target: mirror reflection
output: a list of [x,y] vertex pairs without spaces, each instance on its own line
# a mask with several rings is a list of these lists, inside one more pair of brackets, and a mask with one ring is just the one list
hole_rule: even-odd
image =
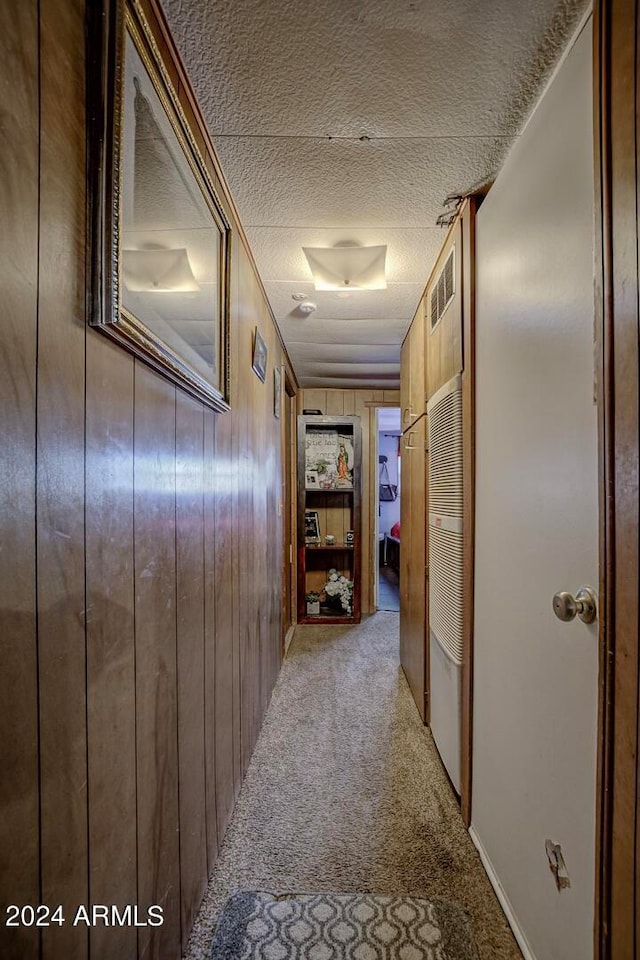
[[121,307],[140,321],[174,353],[220,391],[220,342],[221,320],[220,273],[222,233],[131,36],[127,33],[125,43],[121,155]]

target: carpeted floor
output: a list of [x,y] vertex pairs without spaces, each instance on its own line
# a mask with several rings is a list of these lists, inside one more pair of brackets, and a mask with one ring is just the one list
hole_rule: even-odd
[[398,614],[380,612],[355,627],[317,626],[299,627],[278,681],[249,770],[185,956],[189,960],[208,959],[215,921],[228,895],[238,890],[259,890],[274,893],[335,891],[438,897],[455,901],[465,909],[471,920],[481,960],[518,960],[521,956],[463,823],[429,733],[422,725],[398,662]]

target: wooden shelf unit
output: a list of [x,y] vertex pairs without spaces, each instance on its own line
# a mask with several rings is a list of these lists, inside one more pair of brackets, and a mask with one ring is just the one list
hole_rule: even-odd
[[[361,531],[362,447],[360,417],[354,416],[300,415],[298,419],[298,550],[297,565],[298,587],[298,623],[348,624],[361,622]],[[312,591],[321,592],[332,567],[354,582],[351,615],[345,615],[322,602],[320,615],[308,616],[306,610],[306,593]],[[309,470],[311,461],[307,457],[307,441],[309,433],[315,435],[317,442],[330,449],[335,446],[336,455],[340,447],[339,436],[346,437],[347,470],[352,479],[350,487],[307,486],[309,473],[314,477],[314,483],[327,484],[336,482],[336,458],[329,454],[325,459],[330,462],[321,464],[321,471]],[[308,511],[317,511],[322,541],[318,543],[306,543],[306,515]],[[323,538],[330,534],[336,537],[336,543],[327,544]],[[353,531],[353,543],[346,543],[346,531]]]
[[306,544],[306,550],[313,552],[319,551],[332,552],[353,551],[353,544],[335,543],[337,544]]

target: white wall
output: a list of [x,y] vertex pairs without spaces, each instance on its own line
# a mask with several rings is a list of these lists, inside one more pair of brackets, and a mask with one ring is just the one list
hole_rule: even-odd
[[[504,894],[525,951],[539,960],[588,960],[592,955],[594,876],[597,700],[597,624],[562,623],[553,616],[551,598],[558,589],[573,592],[585,582],[597,587],[597,428],[593,389],[593,182],[591,21],[571,47],[478,213],[475,656],[473,788],[472,834]],[[562,843],[572,888],[558,892],[544,852],[546,838]]]
[[[399,437],[381,433],[379,433],[378,442],[378,454],[388,456],[387,466],[391,484],[398,484],[398,498],[394,501],[380,501],[380,507],[379,524],[378,528],[380,534],[389,533],[392,525],[400,519],[400,479],[398,467],[398,449]],[[381,468],[379,465],[378,472],[379,477]]]

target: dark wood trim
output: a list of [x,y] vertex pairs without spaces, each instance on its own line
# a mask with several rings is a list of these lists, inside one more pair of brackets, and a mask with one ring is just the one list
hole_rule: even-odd
[[471,823],[472,793],[473,700],[474,652],[473,647],[474,625],[475,468],[475,233],[478,198],[472,197],[465,201],[460,214],[462,225],[462,354],[463,362],[462,385],[463,421],[463,578],[465,599],[463,633],[461,746],[461,812],[465,824],[468,828]]
[[638,500],[639,364],[638,341],[638,137],[637,133],[638,13],[636,0],[598,0],[594,13],[594,88],[596,180],[596,279],[600,468],[600,667],[595,950],[596,960],[632,960],[639,955],[638,879],[640,851],[638,774],[640,654],[638,644]]
[[594,953],[597,960],[606,960],[608,953],[608,933],[610,922],[611,821],[610,785],[612,781],[613,679],[613,639],[609,617],[613,570],[608,562],[611,558],[611,549],[607,542],[613,519],[613,500],[610,487],[611,457],[604,438],[610,436],[612,404],[604,402],[611,383],[605,384],[605,370],[610,368],[611,339],[610,334],[611,304],[605,302],[605,289],[610,286],[610,239],[604,237],[605,222],[610,218],[610,192],[607,187],[610,163],[605,144],[603,127],[607,113],[607,76],[609,68],[605,38],[607,34],[607,3],[597,0],[594,11],[593,35],[595,211],[595,295],[596,369],[598,394],[599,548],[599,622],[598,761],[596,821],[596,873],[594,919]]

